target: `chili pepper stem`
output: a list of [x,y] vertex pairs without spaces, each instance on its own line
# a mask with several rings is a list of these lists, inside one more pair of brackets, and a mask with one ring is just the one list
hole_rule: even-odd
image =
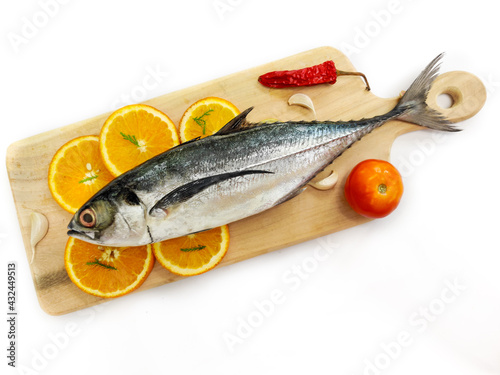
[[366,90],[369,91],[371,90],[370,86],[365,75],[363,73],[357,72],[349,72],[338,70],[337,71],[337,76],[350,76],[348,75],[355,76],[360,76],[364,79],[366,86]]

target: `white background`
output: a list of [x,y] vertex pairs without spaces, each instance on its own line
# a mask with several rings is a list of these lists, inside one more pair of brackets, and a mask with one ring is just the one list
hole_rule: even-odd
[[[7,262],[18,262],[18,315],[17,370],[7,367],[7,323],[0,330],[0,373],[81,374],[97,373],[264,374],[500,374],[500,287],[498,232],[498,140],[500,135],[497,111],[500,94],[500,60],[498,14],[485,0],[471,2],[390,0],[340,2],[326,1],[201,0],[185,1],[105,1],[68,1],[43,18],[42,1],[2,2],[0,13],[0,58],[1,154],[5,156],[8,145],[18,140],[106,112],[138,89],[150,69],[160,69],[164,74],[140,101],[320,46],[352,47],[351,62],[368,76],[374,94],[383,97],[397,96],[432,58],[442,51],[447,52],[441,71],[464,70],[480,76],[488,90],[488,101],[480,114],[460,124],[464,132],[447,135],[440,144],[433,141],[434,132],[421,131],[399,137],[392,150],[392,162],[404,172],[405,194],[399,208],[390,217],[185,280],[114,300],[98,307],[59,317],[48,316],[38,305],[18,224],[4,162],[0,166],[0,189],[3,211],[0,217],[0,311],[6,310]],[[23,38],[23,24],[37,17],[38,31],[16,46],[13,34]],[[266,303],[272,293],[282,293],[282,299],[271,309]],[[259,303],[269,307],[265,318],[256,307]],[[227,337],[242,339],[229,346]],[[256,328],[242,329],[249,320]]]

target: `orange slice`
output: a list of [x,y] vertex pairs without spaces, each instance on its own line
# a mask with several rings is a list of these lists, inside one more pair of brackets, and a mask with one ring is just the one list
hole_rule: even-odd
[[72,140],[65,144],[57,151],[52,160],[49,167],[48,183],[51,194],[60,206],[71,213],[75,213],[86,201],[109,182],[114,178],[106,168],[100,157],[99,148],[99,138],[96,136],[84,136]]
[[208,271],[214,268],[222,259],[228,250],[229,244],[229,234],[228,225],[193,234],[156,243],[153,244],[153,250],[156,258],[162,266],[173,273],[184,276],[191,276],[200,274]]
[[149,275],[154,265],[154,257],[150,245],[134,247],[108,247],[95,245],[70,237],[67,243],[65,251],[65,267],[70,278],[76,286],[85,292],[96,296],[108,298],[121,296],[131,292],[139,287]]
[[196,102],[187,109],[180,120],[179,130],[181,141],[185,142],[197,137],[203,138],[210,135],[214,134],[232,119],[237,116],[240,112],[233,104],[226,100],[216,97],[207,97]]
[[141,104],[134,104],[119,109],[110,115],[102,127],[100,135],[100,149],[103,160],[106,166],[113,175],[117,176],[127,171],[153,157],[180,143],[176,127],[168,116],[153,107]]

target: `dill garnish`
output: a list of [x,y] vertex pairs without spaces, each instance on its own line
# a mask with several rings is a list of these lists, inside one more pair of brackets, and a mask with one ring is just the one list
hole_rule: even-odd
[[120,133],[124,139],[129,141],[138,147],[140,147],[138,142],[135,136],[136,135],[127,135],[121,132]]
[[202,117],[209,116],[213,109],[210,109],[208,110],[200,116],[198,117],[192,117],[192,118],[196,123],[198,125],[202,128],[202,134],[205,135],[206,129],[206,122],[204,118]]
[[116,270],[118,269],[112,266],[108,265],[107,265],[101,262],[100,262],[98,258],[95,258],[95,261],[91,262],[87,262],[86,265],[97,265],[105,268],[107,269]]
[[79,181],[78,183],[84,183],[88,181],[90,181],[94,179],[98,178],[98,175],[95,175],[88,177]]
[[180,250],[184,252],[198,251],[203,249],[207,246],[203,245],[198,245],[197,247],[189,248],[181,248]]

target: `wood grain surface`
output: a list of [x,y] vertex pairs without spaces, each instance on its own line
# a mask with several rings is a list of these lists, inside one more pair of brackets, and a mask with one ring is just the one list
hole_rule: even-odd
[[[70,281],[65,271],[63,255],[67,239],[66,228],[72,215],[59,207],[50,194],[47,181],[48,166],[58,148],[75,137],[93,134],[98,135],[101,127],[110,113],[105,113],[99,116],[31,137],[12,144],[7,151],[7,168],[28,260],[32,258],[30,243],[30,214],[34,211],[44,214],[50,223],[48,233],[37,245],[34,260],[30,265],[33,280],[40,304],[47,313],[55,315],[64,314],[97,304],[106,300],[82,292]],[[144,102],[163,111],[177,124],[189,105],[205,96],[219,96],[232,102],[241,110],[255,106],[249,117],[250,122],[273,118],[284,120],[314,120],[312,112],[304,108],[287,104],[288,97],[299,92],[307,94],[315,104],[318,120],[356,120],[386,113],[394,107],[399,98],[380,98],[367,91],[360,77],[341,77],[334,86],[326,84],[313,87],[286,89],[268,89],[257,82],[258,76],[269,71],[300,68],[317,64],[330,59],[334,60],[339,70],[356,71],[345,55],[332,47],[322,47],[152,99]],[[328,175],[333,167],[339,174],[339,182],[333,190],[319,191],[310,187],[298,197],[263,213],[230,224],[231,243],[227,255],[218,267],[230,264],[370,221],[349,208],[343,196],[343,187],[346,176],[355,164],[367,158],[389,159],[392,143],[398,135],[423,128],[416,125],[392,120],[359,141],[316,178],[318,180]],[[480,110],[486,99],[486,91],[479,79],[470,73],[455,71],[440,75],[434,83],[427,101],[429,105],[455,122],[470,118]],[[136,292],[181,279],[156,264],[150,276]],[[453,105],[446,110],[437,106],[436,97],[444,93],[453,97]]]

